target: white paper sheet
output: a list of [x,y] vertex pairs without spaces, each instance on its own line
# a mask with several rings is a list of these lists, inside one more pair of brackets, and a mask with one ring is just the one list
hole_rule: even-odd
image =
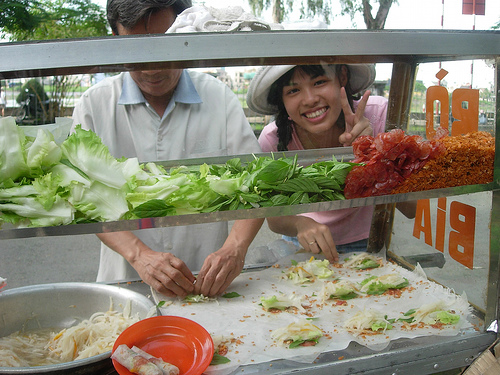
[[[153,292],[156,302],[163,301],[167,302],[161,309],[162,314],[181,316],[195,321],[204,327],[213,336],[222,335],[237,342],[228,345],[229,351],[227,355],[231,362],[223,365],[211,366],[206,370],[205,374],[225,375],[234,371],[241,365],[262,363],[277,359],[287,359],[304,363],[312,363],[320,353],[345,349],[352,340],[373,350],[381,350],[387,347],[392,340],[431,335],[444,335],[455,336],[463,329],[471,327],[467,319],[471,311],[466,296],[457,295],[448,289],[426,279],[422,268],[412,272],[386,261],[382,267],[368,270],[355,270],[342,267],[343,260],[347,255],[342,256],[335,270],[335,278],[344,279],[357,283],[372,275],[381,275],[398,272],[409,281],[409,286],[403,289],[399,297],[388,294],[373,296],[364,296],[346,301],[346,305],[338,305],[333,301],[322,302],[319,296],[324,281],[318,280],[308,285],[297,285],[282,277],[287,268],[291,266],[292,259],[298,262],[308,260],[312,254],[301,253],[283,258],[273,267],[259,271],[243,273],[234,280],[226,292],[236,292],[241,296],[234,298],[219,297],[208,302],[188,304],[181,300],[164,297]],[[461,316],[460,321],[457,325],[439,329],[428,326],[411,330],[404,330],[401,323],[394,323],[394,328],[383,333],[364,336],[355,336],[343,329],[343,323],[357,312],[366,308],[376,309],[391,318],[397,318],[410,309],[439,300],[445,300],[449,308]],[[270,337],[271,331],[302,318],[314,318],[313,323],[324,331],[324,335],[316,346],[290,349],[277,345]],[[304,298],[306,313],[288,312],[272,313],[264,311],[260,303],[260,296],[269,297],[279,293],[300,295]]]

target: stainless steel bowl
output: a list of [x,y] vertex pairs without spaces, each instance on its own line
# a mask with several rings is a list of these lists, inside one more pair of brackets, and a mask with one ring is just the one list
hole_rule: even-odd
[[[0,338],[22,329],[27,331],[42,328],[62,329],[75,325],[95,313],[107,311],[113,302],[113,309],[121,312],[130,300],[132,315],[138,315],[141,319],[146,318],[155,304],[142,294],[117,286],[89,283],[56,283],[23,287],[4,291],[0,293]],[[35,374],[52,373],[60,375],[67,374],[104,374],[112,370],[112,363],[110,359],[111,351],[93,357],[55,365],[31,367],[0,367],[0,374]]]

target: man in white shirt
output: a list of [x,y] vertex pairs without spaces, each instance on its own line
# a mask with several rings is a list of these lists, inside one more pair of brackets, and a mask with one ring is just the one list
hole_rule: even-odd
[[[226,85],[209,75],[180,69],[133,71],[105,79],[85,92],[73,112],[73,124],[96,132],[115,157],[137,157],[142,162],[249,153],[261,151],[259,145],[236,97]],[[139,277],[165,296],[183,296],[190,294],[216,295],[222,293],[242,270],[248,247],[262,225],[263,218],[235,221],[229,236],[227,223],[215,223],[124,232],[97,234],[102,242],[98,281],[124,280]],[[108,0],[107,8],[108,20],[115,35],[126,35],[164,33],[172,24],[178,14],[191,5],[191,0]],[[190,271],[199,271],[196,279]]]

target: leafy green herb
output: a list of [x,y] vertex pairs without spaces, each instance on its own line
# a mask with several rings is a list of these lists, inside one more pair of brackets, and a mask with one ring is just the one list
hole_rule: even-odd
[[214,353],[214,355],[210,365],[218,365],[227,363],[231,362],[229,358],[222,356],[217,353]]
[[409,310],[402,315],[406,316],[411,316],[415,314],[417,310],[415,309],[411,309]]
[[221,296],[224,298],[236,298],[242,296],[239,293],[235,292],[231,292],[227,293]]
[[343,295],[332,295],[329,297],[333,299],[344,300],[348,300],[353,299],[358,297],[358,294],[355,292],[350,292],[350,293]]
[[157,217],[161,217],[171,215],[175,212],[175,208],[168,205],[165,201],[157,199],[152,199],[136,207],[133,212],[139,218]]
[[160,301],[157,305],[158,308],[160,308],[164,306],[166,302],[167,301],[162,300],[164,301]]

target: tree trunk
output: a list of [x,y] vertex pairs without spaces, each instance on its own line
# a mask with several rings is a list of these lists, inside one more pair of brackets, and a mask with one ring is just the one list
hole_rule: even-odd
[[273,0],[272,16],[274,24],[275,23],[280,23],[282,22],[281,5],[281,0]]
[[394,0],[379,0],[379,8],[375,19],[372,15],[371,10],[372,12],[372,7],[369,0],[362,0],[363,8],[363,14],[365,23],[368,29],[384,29],[385,23],[391,6]]

